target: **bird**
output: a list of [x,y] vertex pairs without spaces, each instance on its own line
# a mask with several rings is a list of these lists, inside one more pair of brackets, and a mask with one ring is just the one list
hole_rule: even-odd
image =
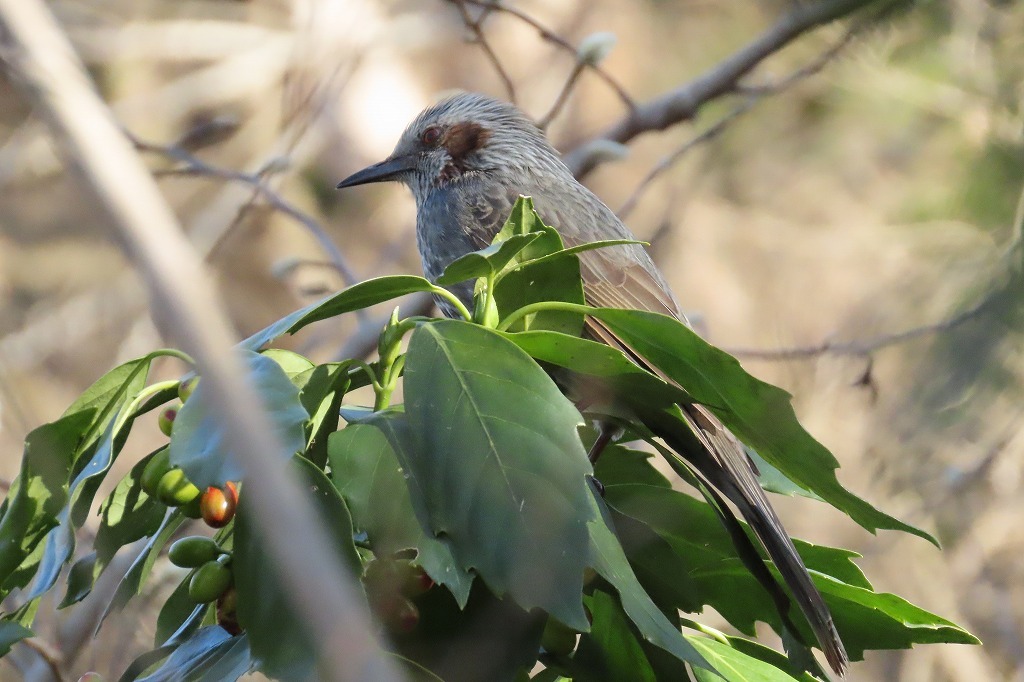
[[[423,110],[403,131],[392,153],[384,160],[352,174],[337,184],[339,189],[376,182],[397,181],[409,187],[416,202],[416,239],[425,276],[433,282],[455,259],[488,246],[503,225],[519,196],[532,197],[536,211],[546,224],[555,226],[567,247],[602,240],[635,240],[635,236],[605,203],[575,178],[543,131],[516,105],[478,93],[458,92]],[[755,467],[743,444],[702,404],[679,405],[699,445],[690,461],[710,484],[733,503],[750,526],[789,587],[834,672],[843,676],[850,662],[830,612],[760,484]],[[632,242],[578,253],[586,304],[591,306],[642,310],[670,316],[689,324],[666,280],[642,244]],[[620,350],[642,367],[672,382],[598,319],[586,316],[584,335]],[[591,454],[592,460],[615,433],[609,424],[603,424]],[[472,284],[465,283],[449,288],[471,308]],[[458,315],[451,304],[439,299],[441,309],[449,318]],[[760,578],[772,580],[765,569]]]

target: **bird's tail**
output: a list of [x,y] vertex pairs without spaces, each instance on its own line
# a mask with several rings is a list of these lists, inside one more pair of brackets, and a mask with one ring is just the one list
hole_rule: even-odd
[[[705,478],[734,504],[755,534],[778,570],[807,620],[833,671],[840,676],[845,674],[849,660],[828,608],[810,576],[792,541],[758,481],[755,468],[739,440],[707,409],[699,405],[683,406],[683,415],[706,452],[702,457],[689,458]],[[668,442],[672,444],[672,434],[660,433]]]

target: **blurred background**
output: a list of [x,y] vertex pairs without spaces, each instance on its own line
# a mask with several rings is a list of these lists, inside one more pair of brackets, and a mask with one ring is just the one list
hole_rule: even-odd
[[[349,282],[383,274],[419,273],[411,195],[401,186],[381,185],[336,192],[336,181],[388,154],[408,120],[447,89],[469,89],[513,99],[547,128],[559,150],[602,162],[584,179],[651,247],[680,299],[708,340],[736,354],[751,372],[790,391],[803,424],[842,462],[841,482],[889,512],[938,535],[945,550],[894,532],[872,537],[843,516],[804,501],[779,500],[785,524],[796,536],[863,552],[862,566],[878,591],[891,591],[963,625],[986,642],[984,647],[938,646],[872,654],[851,673],[855,680],[1024,680],[1024,332],[1024,260],[1018,203],[1024,181],[1024,7],[1008,0],[892,4],[878,20],[860,14],[802,33],[690,119],[633,138],[625,147],[594,141],[638,105],[693,82],[756,39],[799,5],[742,1],[508,0],[501,10],[447,0],[62,0],[50,4],[119,120],[136,141],[187,232],[214,272],[240,338]],[[15,476],[26,432],[56,417],[88,385],[114,365],[165,344],[153,325],[143,284],[127,262],[103,214],[15,85],[0,71],[0,484]],[[156,606],[179,577],[169,568],[158,568],[150,605],[112,619],[95,642],[90,637],[104,585],[82,605],[57,615],[44,603],[37,639],[14,654],[39,679],[73,679],[90,668],[114,676],[151,643]],[[389,309],[316,326],[282,343],[321,361],[366,350]],[[156,426],[136,430],[121,467],[159,444]],[[610,50],[597,69],[579,66],[580,56]],[[167,364],[153,374],[173,379],[183,368]],[[0,662],[0,679],[19,679],[12,666]],[[426,305],[414,298],[403,303],[404,314]]]

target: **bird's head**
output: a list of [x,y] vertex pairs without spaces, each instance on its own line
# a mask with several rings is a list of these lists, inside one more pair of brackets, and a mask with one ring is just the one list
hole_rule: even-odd
[[387,159],[355,173],[337,184],[338,189],[372,182],[399,181],[409,186],[419,200],[432,190],[488,173],[512,172],[531,166],[561,165],[557,154],[534,123],[513,105],[477,93],[460,93],[445,99],[421,112],[407,127],[392,153]]

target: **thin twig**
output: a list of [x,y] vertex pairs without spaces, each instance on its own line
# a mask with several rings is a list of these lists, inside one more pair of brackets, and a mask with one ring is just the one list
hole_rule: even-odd
[[[578,50],[568,41],[549,29],[525,12],[501,3],[496,0],[450,0],[510,15],[534,28],[543,40],[553,44],[577,58]],[[616,94],[623,103],[631,110],[636,107],[636,103],[619,82],[604,69],[597,65],[588,65]]]
[[[740,80],[766,59],[808,31],[838,19],[872,3],[864,0],[822,0],[814,3],[795,3],[769,28],[748,44],[694,80],[635,107],[626,116],[606,130],[600,137],[623,144],[643,133],[667,128],[680,122],[694,118],[703,104],[724,94],[735,92]],[[576,177],[583,178],[601,162],[601,158],[587,152],[591,145],[585,144],[566,155],[564,160]]]
[[573,67],[562,88],[548,112],[537,121],[537,126],[544,131],[565,105],[572,90],[583,71],[585,64],[578,60]]
[[[814,345],[771,350],[757,349],[732,349],[727,352],[737,357],[760,360],[779,361],[809,359],[825,355],[870,357],[871,353],[886,347],[907,342],[921,337],[948,331],[979,316],[999,298],[1000,289],[995,289],[970,308],[945,320],[905,330],[901,332],[881,335],[868,340],[840,342],[829,339]],[[1022,188],[1017,205],[1010,239],[997,260],[1003,267],[1018,271],[1022,268],[1020,252],[1024,251],[1024,188]]]
[[750,86],[742,84],[737,85],[736,92],[748,95],[748,99],[728,113],[707,129],[689,140],[663,159],[644,177],[617,213],[623,220],[635,207],[641,195],[652,181],[667,170],[692,149],[719,136],[733,120],[751,109],[754,104],[762,98],[780,93],[807,78],[818,73],[842,51],[865,26],[867,22],[861,21],[850,27],[841,38],[810,62],[776,82]]
[[60,651],[50,643],[38,637],[30,637],[20,641],[26,648],[30,649],[40,657],[46,664],[54,678],[59,682],[63,682],[65,678],[61,670],[62,660],[62,656]]
[[143,141],[129,132],[124,132],[139,151],[159,154],[178,161],[183,165],[173,168],[154,171],[154,176],[165,176],[178,175],[211,177],[245,184],[253,188],[256,194],[263,197],[274,209],[290,217],[303,226],[316,240],[341,275],[347,286],[361,281],[338,248],[315,219],[294,206],[273,189],[267,185],[263,176],[214,165],[203,160],[177,145],[162,145]]
[[795,360],[815,358],[823,355],[850,356],[867,356],[876,351],[886,347],[903,343],[925,336],[950,330],[979,316],[995,301],[995,297],[987,296],[974,306],[964,312],[942,321],[916,327],[895,333],[881,335],[867,340],[842,342],[829,339],[815,345],[794,347],[774,350],[752,349],[731,349],[727,351],[736,357],[761,360]]
[[712,125],[697,135],[688,140],[656,164],[638,184],[632,193],[627,199],[617,213],[622,220],[635,208],[641,196],[653,180],[666,171],[682,157],[694,148],[715,138],[725,131],[731,122],[749,110],[755,102],[757,98],[749,98],[723,116]]
[[475,35],[475,41],[484,51],[504,85],[509,101],[516,103],[516,94],[513,82],[485,36],[481,24],[488,14],[487,9],[476,21],[471,17],[464,0],[449,0],[458,10],[464,24]]

